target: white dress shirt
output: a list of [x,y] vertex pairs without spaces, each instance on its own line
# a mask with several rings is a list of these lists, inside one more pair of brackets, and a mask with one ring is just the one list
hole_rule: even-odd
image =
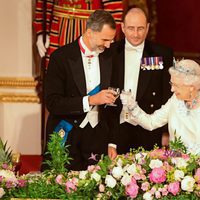
[[[136,98],[138,83],[138,79],[140,70],[141,60],[143,52],[144,46],[144,42],[141,44],[137,46],[133,46],[129,43],[127,39],[125,41],[125,64],[124,83],[124,90],[127,91],[131,90],[132,94],[133,94],[134,98]],[[122,111],[120,115],[120,124],[125,122],[124,117],[125,116],[124,112],[126,112],[125,109],[122,109]]]
[[[86,83],[87,94],[100,84],[100,77],[99,60],[98,53],[94,52],[91,52],[84,43],[82,37],[80,37],[80,45],[82,46],[83,50],[81,53],[83,62],[84,70],[85,75]],[[87,114],[85,118],[80,125],[81,128],[84,128],[88,123],[88,121],[93,128],[97,125],[99,121],[98,116],[98,106],[89,106],[88,96],[84,96],[86,97],[83,97],[83,108],[84,112],[87,112]]]

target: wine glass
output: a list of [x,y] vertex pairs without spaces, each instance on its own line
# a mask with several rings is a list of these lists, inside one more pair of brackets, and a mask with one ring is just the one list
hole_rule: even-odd
[[[120,93],[120,89],[118,88],[112,87],[108,87],[108,90],[111,90],[115,92],[113,94],[116,99],[119,97]],[[106,104],[105,107],[108,106],[117,106],[117,104],[111,103],[110,104]]]
[[[127,99],[128,102],[129,100],[129,99],[132,95],[131,89],[127,90],[123,89],[121,93],[121,95],[123,95],[125,99]],[[123,105],[124,117],[124,119],[128,120],[129,118],[129,111],[127,105]]]

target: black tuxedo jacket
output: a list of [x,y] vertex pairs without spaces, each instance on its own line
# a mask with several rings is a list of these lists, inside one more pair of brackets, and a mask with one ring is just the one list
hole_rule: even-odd
[[[58,49],[51,54],[50,62],[48,67],[45,84],[45,90],[46,104],[49,114],[46,131],[47,135],[52,134],[55,128],[59,122],[63,119],[70,123],[76,128],[78,127],[85,117],[87,113],[84,113],[82,100],[85,95],[86,97],[86,83],[83,65],[82,58],[77,38],[75,42],[66,45]],[[107,48],[103,53],[99,54],[100,72],[100,88],[103,89],[107,88],[110,84],[111,71],[112,63],[112,59],[110,55],[110,52]],[[102,119],[103,111],[103,106],[100,106],[99,112],[100,114],[100,120]]]
[[[168,68],[173,65],[173,53],[171,49],[151,42],[146,40],[144,46],[143,57],[153,57],[162,56],[164,64],[164,69],[154,70],[144,70],[140,69],[139,75],[137,92],[136,99],[139,105],[144,111],[148,113],[153,113],[157,109],[161,107],[161,105],[165,103],[171,95],[169,80],[170,82],[170,77],[168,72]],[[111,108],[112,111],[110,113],[112,117],[110,117],[111,142],[119,144],[122,142],[122,138],[125,137],[124,134],[129,134],[130,140],[132,140],[133,147],[143,146],[149,149],[153,147],[154,143],[160,144],[161,136],[161,130],[155,130],[151,132],[152,134],[148,131],[139,126],[135,126],[124,123],[123,125],[119,125],[119,116],[121,112],[122,108],[120,99],[117,99],[118,105],[116,108]],[[111,82],[111,86],[118,87],[122,90],[124,87],[124,68],[125,40],[114,43],[111,48],[113,52],[113,66]],[[119,127],[121,126],[126,127],[125,129]],[[157,132],[160,136],[155,135]]]

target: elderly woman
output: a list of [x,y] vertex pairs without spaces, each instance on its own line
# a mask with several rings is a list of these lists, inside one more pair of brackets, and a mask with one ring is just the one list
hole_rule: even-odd
[[129,98],[129,101],[126,101],[122,95],[121,97],[122,103],[127,105],[128,108],[131,115],[127,120],[134,125],[139,125],[146,129],[151,130],[155,129],[164,125],[168,123],[168,127],[170,136],[170,140],[174,140],[174,133],[178,137],[180,136],[182,141],[189,150],[194,151],[194,150],[200,152],[200,66],[193,60],[186,59],[175,63],[175,65],[168,70],[171,76],[170,85],[171,83],[171,91],[174,93],[167,103],[157,110],[152,114],[147,114],[134,102],[133,98]]

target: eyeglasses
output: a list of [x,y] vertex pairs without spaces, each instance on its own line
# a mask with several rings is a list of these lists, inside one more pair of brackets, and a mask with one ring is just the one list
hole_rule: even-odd
[[184,86],[185,85],[180,84],[182,85],[178,85],[170,81],[169,80],[169,84],[174,87],[179,89],[180,88]]

